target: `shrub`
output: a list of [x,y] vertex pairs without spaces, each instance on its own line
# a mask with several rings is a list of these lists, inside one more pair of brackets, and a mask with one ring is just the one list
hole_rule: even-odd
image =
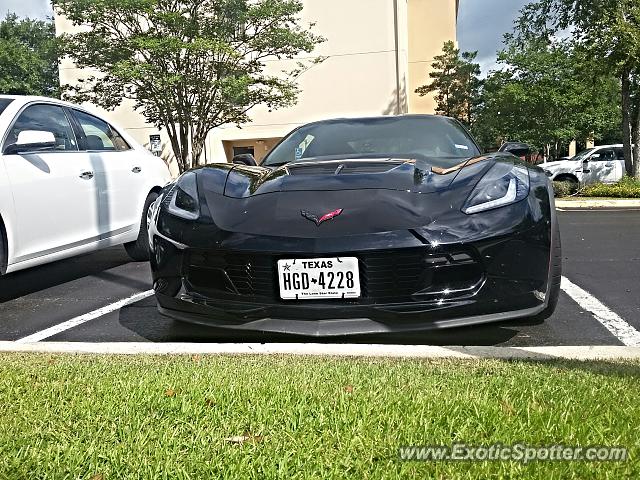
[[565,181],[553,181],[553,187],[554,193],[556,197],[565,197],[576,193],[577,189],[577,184]]
[[580,196],[591,197],[633,198],[640,198],[640,180],[625,176],[622,180],[614,184],[609,184],[597,183],[586,186],[580,191]]

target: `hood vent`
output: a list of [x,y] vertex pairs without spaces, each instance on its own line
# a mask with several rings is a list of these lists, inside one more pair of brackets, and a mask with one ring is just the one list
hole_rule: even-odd
[[330,162],[288,165],[287,168],[290,175],[334,175],[357,174],[370,174],[385,173],[406,162],[377,161],[373,162],[361,161],[353,161],[351,162]]
[[342,160],[319,162],[302,162],[289,164],[272,170],[268,169],[244,168],[236,165],[229,173],[225,184],[224,195],[233,198],[245,198],[265,194],[291,192],[321,192],[368,190],[392,190],[417,193],[429,193],[448,188],[460,169],[450,169],[437,175],[416,167],[415,161],[404,159],[377,160],[364,159],[362,160]]

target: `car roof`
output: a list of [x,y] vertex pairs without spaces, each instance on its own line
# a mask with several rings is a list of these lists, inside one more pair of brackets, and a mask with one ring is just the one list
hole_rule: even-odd
[[101,115],[91,111],[90,107],[88,108],[83,105],[70,102],[55,98],[42,96],[26,95],[8,95],[0,94],[0,99],[8,99],[18,103],[20,108],[28,104],[35,102],[46,102],[79,110],[91,115],[97,115],[101,118],[104,119]]
[[450,117],[440,115],[426,114],[400,114],[396,115],[389,115],[367,116],[341,117],[324,119],[306,123],[300,126],[309,126],[313,125],[337,123],[354,121],[363,122],[372,121],[372,122],[384,120],[407,118],[429,118],[443,120],[455,120]]
[[85,106],[50,97],[29,95],[10,95],[0,94],[0,100],[5,99],[13,100],[14,102],[18,102],[18,109],[22,109],[27,105],[34,102],[42,102],[49,103],[75,109],[96,117],[103,121],[107,121],[110,125],[116,129],[121,136],[125,137],[126,141],[131,145],[135,145],[139,146],[139,143],[122,127],[116,123],[105,119],[105,116],[99,112],[92,111],[92,105]]
[[74,103],[64,101],[58,98],[44,97],[36,95],[0,95],[0,99],[6,99],[11,100],[18,101],[24,105],[28,103],[35,102],[44,102],[55,103],[59,105],[63,105],[68,107],[75,108],[86,111],[86,109],[79,105]]

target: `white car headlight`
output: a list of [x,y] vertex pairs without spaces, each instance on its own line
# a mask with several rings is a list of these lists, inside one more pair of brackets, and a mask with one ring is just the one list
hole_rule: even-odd
[[529,173],[526,167],[511,163],[504,163],[500,162],[495,164],[483,177],[476,186],[469,196],[462,209],[463,213],[468,214],[472,214],[493,209],[515,203],[527,197],[529,190]]
[[168,212],[173,215],[190,220],[194,220],[198,218],[200,209],[198,199],[198,192],[195,172],[186,172],[177,180],[176,185],[171,194],[172,196],[168,208]]

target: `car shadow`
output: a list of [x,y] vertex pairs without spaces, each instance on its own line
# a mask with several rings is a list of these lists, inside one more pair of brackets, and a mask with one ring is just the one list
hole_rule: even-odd
[[98,276],[103,275],[105,271],[131,262],[123,248],[118,246],[87,254],[78,256],[23,270],[0,277],[0,303],[8,301],[88,276]]
[[155,297],[150,297],[124,307],[119,312],[119,322],[122,327],[151,342],[227,343],[297,343],[301,342],[318,343],[361,343],[413,345],[466,345],[485,346],[498,345],[509,341],[519,333],[519,327],[530,322],[526,321],[514,321],[420,332],[333,337],[317,337],[286,335],[258,332],[237,332],[175,321],[162,315],[157,311]]

